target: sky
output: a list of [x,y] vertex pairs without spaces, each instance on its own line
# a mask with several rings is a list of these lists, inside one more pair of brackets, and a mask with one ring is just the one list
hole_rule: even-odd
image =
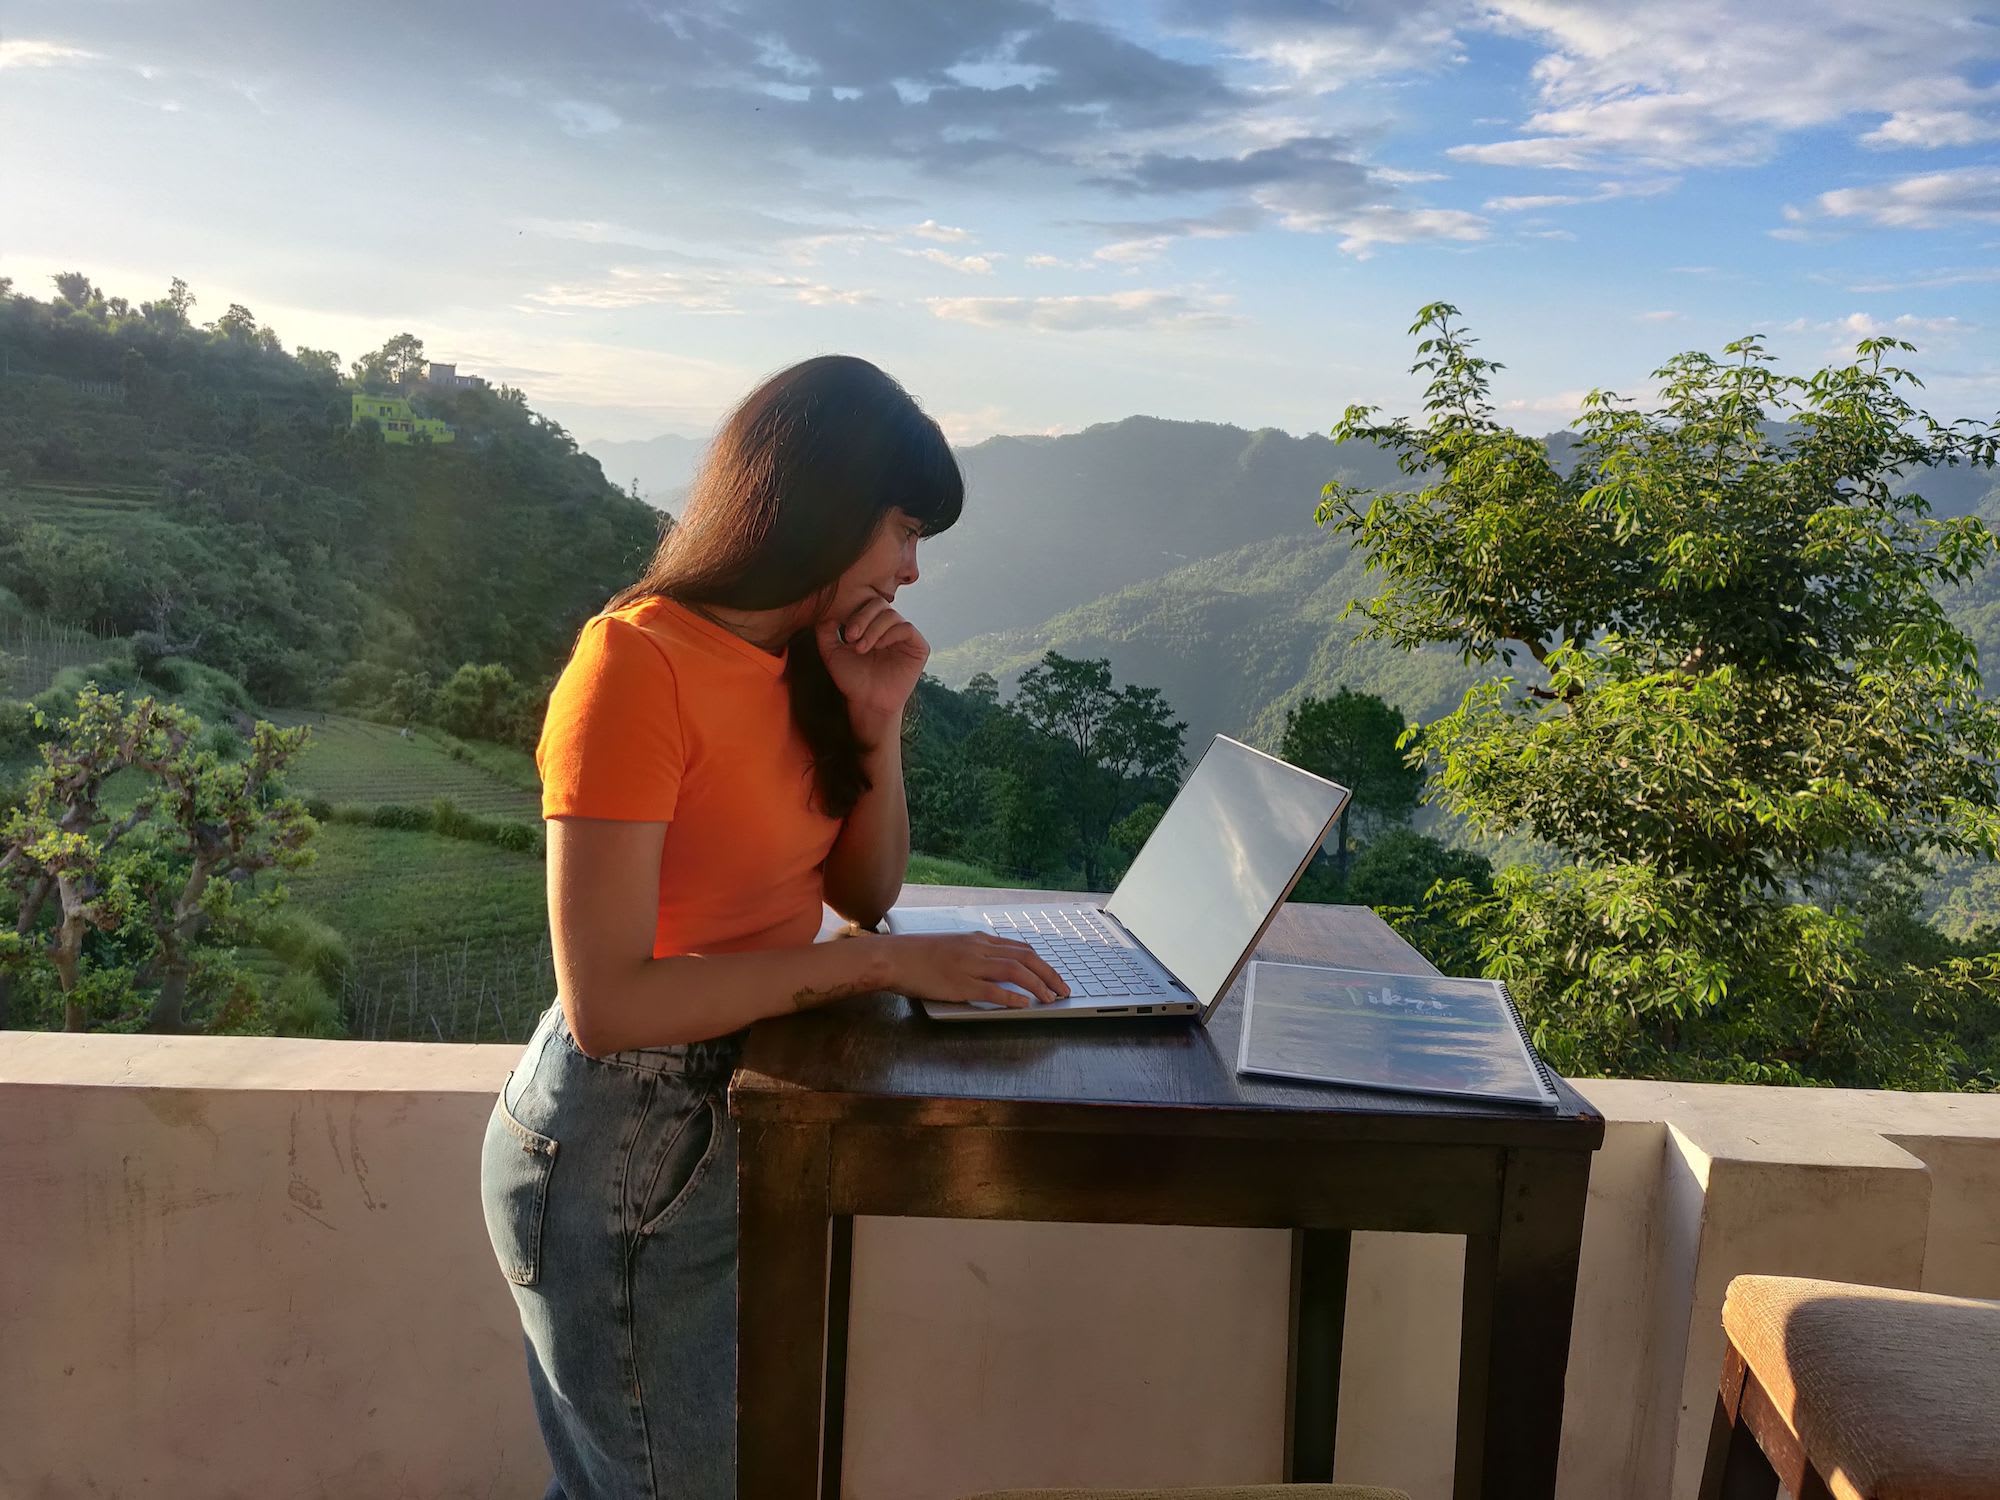
[[184,277],[207,319],[240,302],[286,341],[356,356],[407,329],[438,359],[513,386],[584,441],[702,434],[763,375],[817,352],[859,353],[896,375],[957,440],[1077,429],[1137,413],[1324,432],[1351,402],[1409,413],[1421,395],[1408,326],[1423,303],[1452,301],[1502,370],[1494,391],[1504,415],[1528,432],[1560,427],[1592,387],[1644,398],[1663,359],[1760,331],[1788,368],[1814,369],[1872,334],[1908,338],[1934,414],[1991,418],[2000,404],[2000,5],[1964,0],[1129,0],[612,0],[302,4],[12,0],[0,17],[0,274],[45,297],[50,274],[75,268],[136,303]]

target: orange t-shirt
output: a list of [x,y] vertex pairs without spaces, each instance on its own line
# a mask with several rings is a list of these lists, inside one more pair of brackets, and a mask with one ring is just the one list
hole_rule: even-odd
[[652,597],[589,620],[552,695],[536,754],[543,782],[542,815],[667,822],[653,955],[737,951],[811,943],[820,927],[824,864],[842,824],[815,809],[810,753],[792,718],[782,656],[772,655],[669,599]]

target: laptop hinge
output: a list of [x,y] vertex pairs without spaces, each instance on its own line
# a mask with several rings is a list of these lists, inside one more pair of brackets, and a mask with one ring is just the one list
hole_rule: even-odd
[[1168,980],[1175,990],[1192,1001],[1199,1002],[1192,992],[1122,921],[1102,907],[1094,909],[1109,922],[1116,926],[1139,950],[1145,954]]

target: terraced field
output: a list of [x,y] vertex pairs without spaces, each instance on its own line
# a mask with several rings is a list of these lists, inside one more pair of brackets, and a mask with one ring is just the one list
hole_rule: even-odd
[[[504,817],[532,823],[539,822],[539,794],[527,786],[508,781],[477,764],[455,759],[436,743],[415,732],[405,738],[398,729],[354,718],[306,711],[274,710],[265,715],[280,726],[304,724],[312,727],[312,739],[290,778],[295,790],[336,803],[372,807],[388,804],[427,806],[438,797],[449,797],[461,810],[487,817]],[[524,781],[529,767],[523,762]]]
[[431,834],[328,823],[314,836],[315,864],[288,877],[294,906],[346,934],[353,959],[342,998],[351,1036],[375,1039],[524,1040],[554,993],[547,942],[543,863],[536,857]]
[[145,486],[70,486],[43,484],[16,490],[13,497],[19,512],[31,521],[44,521],[75,533],[116,535],[129,528],[133,520],[154,514],[158,492]]

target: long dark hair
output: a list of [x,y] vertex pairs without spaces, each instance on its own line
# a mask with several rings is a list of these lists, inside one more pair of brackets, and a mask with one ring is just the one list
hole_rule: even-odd
[[[711,446],[681,513],[639,580],[613,598],[607,609],[659,595],[687,604],[746,610],[776,609],[824,594],[867,547],[888,509],[899,509],[922,523],[927,536],[954,525],[963,503],[963,477],[940,429],[895,380],[865,359],[829,354],[795,364],[764,381],[733,410]],[[792,715],[812,755],[817,801],[828,816],[845,817],[869,786],[844,697],[826,669],[810,624],[790,638],[786,675]]]

